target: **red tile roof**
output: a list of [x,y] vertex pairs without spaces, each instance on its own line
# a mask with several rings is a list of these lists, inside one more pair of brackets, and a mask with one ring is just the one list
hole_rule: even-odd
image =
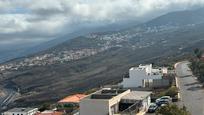
[[85,98],[87,96],[83,94],[76,94],[74,95],[73,95],[66,97],[58,102],[59,103],[79,103],[81,99]]

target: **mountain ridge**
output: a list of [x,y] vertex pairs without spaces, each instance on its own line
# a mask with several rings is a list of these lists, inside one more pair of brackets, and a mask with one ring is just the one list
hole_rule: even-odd
[[[1,75],[0,84],[13,83],[14,87],[20,88],[21,96],[14,104],[23,105],[34,103],[38,104],[47,101],[55,101],[69,94],[80,92],[96,87],[107,84],[116,83],[122,80],[123,75],[128,72],[128,68],[143,63],[153,63],[164,65],[166,60],[173,60],[173,59],[188,55],[193,51],[193,49],[198,47],[203,48],[204,40],[204,23],[193,24],[162,26],[163,24],[156,27],[147,27],[139,26],[115,32],[97,33],[89,34],[85,36],[81,36],[51,48],[47,50],[25,58],[16,61],[14,60],[10,63],[18,65],[14,67],[10,70],[3,73],[3,78]],[[26,64],[24,66],[20,64]],[[6,80],[9,83],[5,83]]]
[[164,15],[163,15],[151,20],[145,24],[144,25],[148,27],[148,26],[152,27],[157,26],[163,26],[167,25],[174,26],[181,26],[191,24],[199,24],[204,22],[204,8],[199,8],[201,9],[189,10],[181,11],[171,12]]

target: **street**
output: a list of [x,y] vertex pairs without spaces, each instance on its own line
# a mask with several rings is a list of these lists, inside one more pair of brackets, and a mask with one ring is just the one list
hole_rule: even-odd
[[6,108],[7,106],[8,105],[13,102],[18,95],[19,94],[15,91],[11,89],[1,88],[1,91],[3,91],[5,95],[0,97],[0,111]]
[[204,90],[201,85],[193,75],[188,66],[189,62],[185,61],[183,62],[177,63],[176,66],[177,81],[180,92],[181,100],[179,103],[180,107],[181,106],[185,105],[186,106],[188,111],[193,115],[204,115]]

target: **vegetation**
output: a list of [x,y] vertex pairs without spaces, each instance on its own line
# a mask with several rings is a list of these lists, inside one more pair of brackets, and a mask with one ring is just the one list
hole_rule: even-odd
[[74,112],[73,111],[78,109],[79,107],[79,105],[77,104],[59,104],[56,106],[57,110],[62,110],[67,112],[68,113]]
[[[191,47],[203,47],[204,41],[198,41],[203,39],[204,33],[204,25],[198,29],[197,26],[186,28],[186,27],[174,30],[168,31],[170,30],[152,33],[145,33],[141,36],[131,38],[136,42],[131,42],[128,40],[122,43],[122,47],[114,47],[106,51],[100,53],[96,55],[85,58],[79,60],[71,61],[66,63],[62,63],[50,65],[30,67],[24,67],[19,69],[15,71],[8,72],[8,74],[0,80],[0,82],[7,86],[12,87],[17,85],[23,93],[21,98],[17,100],[19,102],[16,104],[28,105],[28,107],[31,103],[34,105],[38,105],[44,102],[54,102],[58,100],[67,95],[77,93],[82,93],[87,90],[94,88],[99,87],[103,85],[115,83],[121,81],[124,73],[127,72],[130,67],[136,66],[139,64],[151,63],[153,62],[157,64],[164,65],[164,63],[169,63],[169,60],[173,60],[186,54],[191,51]],[[73,41],[65,42],[51,49],[56,51],[61,51],[79,48],[86,48],[95,47],[96,44],[102,44],[99,42],[84,38],[78,39],[77,38]],[[127,33],[134,33],[132,34],[127,34],[131,36],[135,34],[137,29],[127,30],[126,34]],[[39,54],[44,54],[49,53],[49,49],[48,51],[44,51]],[[181,45],[184,49],[182,50],[177,50]],[[31,74],[29,75],[20,75],[26,72]],[[138,43],[140,47],[135,47]],[[12,61],[15,63],[15,60]]]
[[195,49],[194,51],[195,57],[191,60],[191,64],[190,67],[193,73],[197,78],[198,76],[198,80],[202,83],[204,83],[204,62],[200,59],[202,54],[202,51],[199,49]]
[[166,92],[165,90],[165,95],[172,96],[170,97],[175,97],[176,96],[178,92],[178,88],[175,86],[170,87]]
[[174,104],[169,104],[171,105],[164,106],[160,108],[156,111],[156,115],[190,115],[190,114],[187,110],[185,106],[182,107],[184,108],[179,108],[178,106]]
[[176,96],[178,92],[178,88],[176,86],[172,86],[166,90],[160,92],[157,96],[157,97],[166,96],[176,97]]
[[51,109],[51,105],[47,103],[44,103],[39,109],[39,111],[50,110]]
[[194,51],[194,55],[199,59],[200,59],[202,55],[202,51],[200,49],[196,48]]

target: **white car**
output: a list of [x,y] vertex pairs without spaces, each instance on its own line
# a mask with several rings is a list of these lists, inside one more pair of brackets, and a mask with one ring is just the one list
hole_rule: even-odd
[[167,101],[172,102],[172,98],[169,96],[163,96],[161,97],[157,99],[156,98],[156,102],[159,102],[161,100],[169,100]]

